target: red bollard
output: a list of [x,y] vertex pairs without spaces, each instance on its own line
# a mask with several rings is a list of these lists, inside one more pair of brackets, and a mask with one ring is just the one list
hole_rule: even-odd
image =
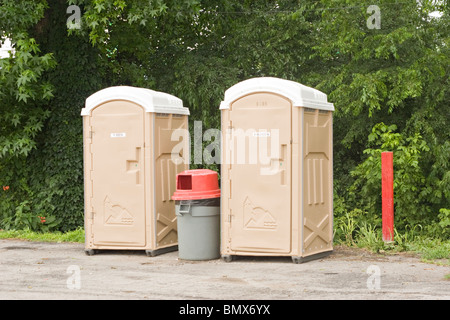
[[393,152],[383,152],[381,156],[382,176],[382,234],[384,242],[394,242],[394,187],[393,183],[394,179],[393,164]]

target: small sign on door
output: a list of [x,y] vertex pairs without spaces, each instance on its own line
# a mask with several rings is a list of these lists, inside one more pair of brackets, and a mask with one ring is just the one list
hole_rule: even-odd
[[111,133],[111,138],[124,138],[126,137],[126,133]]
[[267,131],[261,131],[259,132],[253,132],[253,137],[269,137],[271,136],[271,132]]

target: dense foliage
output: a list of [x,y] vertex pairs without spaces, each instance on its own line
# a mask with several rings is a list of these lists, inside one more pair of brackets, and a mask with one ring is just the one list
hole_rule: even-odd
[[98,72],[98,51],[89,44],[89,39],[76,35],[68,36],[66,24],[67,17],[66,13],[67,5],[65,1],[42,2],[42,7],[37,5],[35,1],[2,1],[1,11],[5,22],[28,20],[31,13],[37,17],[27,24],[16,27],[2,26],[2,30],[12,30],[5,34],[16,43],[14,56],[1,60],[2,73],[0,90],[4,93],[0,102],[1,117],[0,146],[3,150],[0,162],[0,185],[10,187],[0,194],[0,228],[13,229],[29,228],[44,231],[58,229],[65,231],[73,229],[83,224],[83,193],[82,124],[80,113],[86,97],[102,87],[101,76]]
[[[401,231],[419,226],[422,231],[440,238],[448,238],[450,223],[450,122],[448,73],[450,62],[448,1],[403,1],[387,0],[371,1],[341,0],[227,1],[195,0],[39,0],[0,0],[0,32],[15,43],[15,55],[0,61],[0,185],[10,187],[0,191],[0,228],[47,228],[71,230],[82,224],[83,209],[82,132],[80,110],[86,97],[103,87],[111,85],[134,85],[167,92],[180,97],[191,111],[190,122],[202,121],[204,130],[220,126],[219,104],[227,88],[244,79],[260,76],[273,76],[297,81],[325,92],[336,107],[334,126],[335,215],[338,226],[349,217],[379,227],[381,206],[380,153],[387,150],[394,151],[396,228]],[[69,29],[65,24],[70,15],[66,11],[70,5],[79,6],[81,13],[81,29]],[[375,3],[380,9],[380,28],[370,28],[368,21],[373,13],[367,8]],[[441,13],[434,17],[429,14],[436,11]]]

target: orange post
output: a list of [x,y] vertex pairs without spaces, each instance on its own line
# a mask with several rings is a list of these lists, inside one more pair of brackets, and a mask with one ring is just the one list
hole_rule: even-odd
[[393,166],[393,152],[383,152],[381,156],[382,172],[382,234],[384,242],[393,242],[394,232],[394,192],[393,183],[394,179]]

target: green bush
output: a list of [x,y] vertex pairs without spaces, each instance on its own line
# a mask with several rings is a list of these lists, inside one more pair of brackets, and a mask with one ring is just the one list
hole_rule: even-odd
[[[103,75],[97,49],[91,46],[87,37],[74,34],[69,36],[66,25],[67,13],[67,1],[52,0],[44,18],[28,31],[33,37],[21,46],[13,59],[1,60],[3,70],[9,68],[8,62],[11,66],[24,64],[21,51],[30,56],[28,60],[29,70],[37,70],[41,72],[27,73],[21,78],[22,72],[8,74],[8,81],[23,83],[29,96],[18,96],[18,105],[21,109],[7,118],[1,117],[0,121],[10,121],[9,127],[0,126],[0,185],[10,186],[8,192],[0,192],[0,229],[21,229],[28,228],[35,231],[72,230],[83,225],[84,202],[83,187],[83,147],[81,110],[87,97],[104,86]],[[7,129],[16,128],[27,136],[20,136],[4,133]],[[33,99],[39,99],[38,93],[42,96],[34,112],[32,107]],[[17,136],[18,142],[14,144],[5,139]],[[9,103],[4,105],[2,99],[0,110],[15,104]],[[1,157],[2,152],[9,157]],[[40,57],[39,52],[47,53]],[[45,217],[44,222],[38,217]]]
[[355,180],[349,190],[353,201],[357,206],[368,212],[370,216],[381,216],[381,152],[386,151],[394,151],[394,213],[395,226],[400,230],[404,230],[406,226],[422,225],[422,226],[439,224],[439,216],[443,219],[440,223],[445,227],[446,219],[444,210],[438,216],[439,207],[445,204],[447,198],[441,197],[433,197],[431,193],[443,195],[446,191],[442,186],[439,190],[434,186],[426,165],[430,150],[427,144],[419,133],[406,137],[402,134],[394,132],[398,128],[394,125],[390,126],[380,123],[374,127],[369,137],[369,142],[373,147],[363,151],[367,156],[364,162],[358,165],[351,173]]

